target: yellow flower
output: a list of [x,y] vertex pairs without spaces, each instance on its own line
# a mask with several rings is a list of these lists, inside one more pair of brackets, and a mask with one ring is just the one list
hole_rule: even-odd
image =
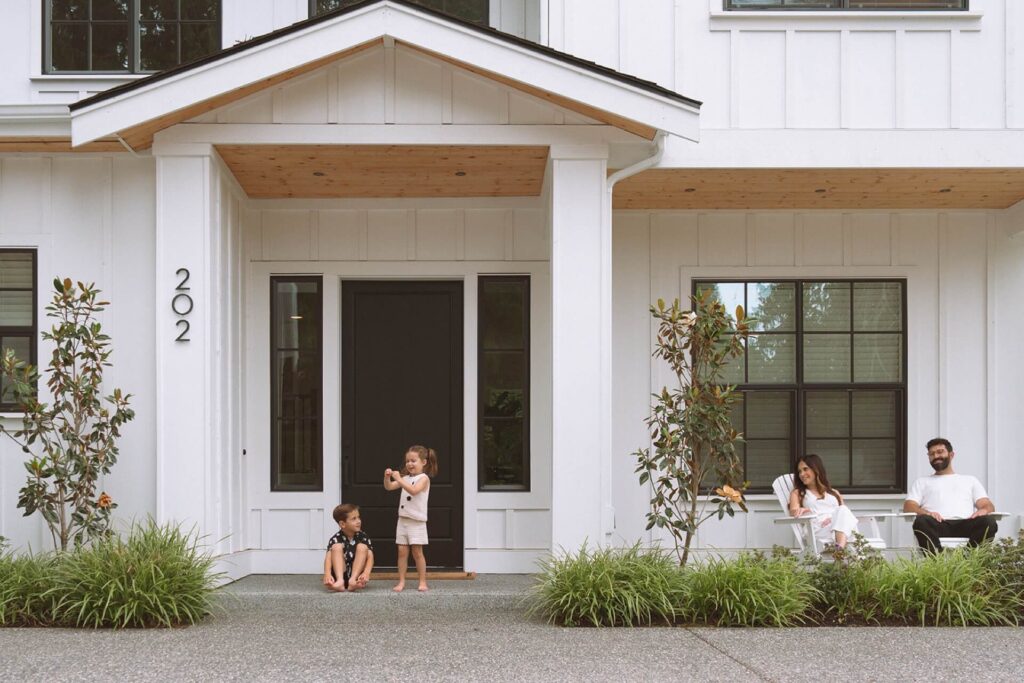
[[105,492],[102,492],[97,502],[97,506],[104,509],[109,508],[112,502],[112,498]]
[[728,485],[724,485],[720,488],[715,488],[715,494],[728,499],[734,503],[739,503],[742,499],[742,494]]

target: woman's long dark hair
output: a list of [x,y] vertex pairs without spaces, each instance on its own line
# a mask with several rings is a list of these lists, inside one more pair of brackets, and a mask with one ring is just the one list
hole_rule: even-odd
[[807,465],[815,474],[817,487],[825,493],[830,493],[836,497],[837,501],[841,504],[843,503],[842,498],[838,492],[832,488],[827,475],[823,461],[817,454],[808,454],[798,460],[794,468],[793,476],[794,482],[794,486],[799,492],[799,498],[802,506],[808,488],[799,477],[799,466],[801,462]]

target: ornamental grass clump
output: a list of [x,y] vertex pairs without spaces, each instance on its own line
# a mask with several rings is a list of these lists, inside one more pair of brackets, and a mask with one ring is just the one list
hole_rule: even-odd
[[644,548],[636,544],[624,549],[605,548],[589,549],[585,546],[576,554],[568,553],[541,561],[538,581],[531,590],[529,614],[540,616],[553,623],[570,626],[629,626],[673,623],[675,607],[682,597],[684,578],[671,555],[663,550]]
[[53,586],[57,559],[54,553],[15,555],[11,552],[1,552],[0,557],[0,626],[27,626],[44,625],[51,622],[54,607],[55,597],[51,591]]
[[999,564],[995,560],[996,548],[986,544],[980,547],[947,550],[915,560],[897,560],[878,573],[875,584],[880,606],[879,615],[883,620],[894,620],[921,626],[1015,625],[1019,622],[1022,604],[1021,587],[1008,584],[1000,575]]
[[193,533],[187,533],[173,525],[159,525],[151,520],[143,524],[134,524],[126,539],[115,535],[96,541],[89,547],[62,554],[55,573],[52,592],[56,597],[53,620],[58,624],[85,627],[169,627],[195,623],[210,614],[215,607],[213,591],[220,576],[212,572],[214,557],[199,550],[199,538]]
[[693,566],[685,572],[686,582],[684,597],[679,606],[678,617],[686,622],[723,626],[795,626],[813,621],[813,606],[820,596],[811,581],[810,574],[801,567],[798,559],[788,553],[767,555],[754,550],[732,559],[715,558]]

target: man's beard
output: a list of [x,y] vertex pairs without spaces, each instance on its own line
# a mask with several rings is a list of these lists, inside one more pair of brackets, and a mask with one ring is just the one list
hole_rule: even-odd
[[950,461],[949,458],[938,458],[930,461],[931,465],[936,472],[942,471],[948,467]]

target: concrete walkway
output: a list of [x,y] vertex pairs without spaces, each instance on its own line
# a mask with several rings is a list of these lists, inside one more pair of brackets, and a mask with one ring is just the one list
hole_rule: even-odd
[[319,576],[249,577],[222,590],[224,611],[202,624],[184,629],[116,632],[66,629],[0,629],[0,681],[97,681],[122,680],[201,681],[403,680],[408,681],[717,681],[830,681],[927,680],[1018,681],[1024,664],[1024,629],[1000,628],[945,629],[881,628],[718,629],[700,628],[572,629],[555,627],[525,617],[521,596],[532,580],[523,576],[481,576],[472,581],[436,581],[428,594],[392,594],[390,582],[376,582],[361,594],[328,594],[319,587]]

